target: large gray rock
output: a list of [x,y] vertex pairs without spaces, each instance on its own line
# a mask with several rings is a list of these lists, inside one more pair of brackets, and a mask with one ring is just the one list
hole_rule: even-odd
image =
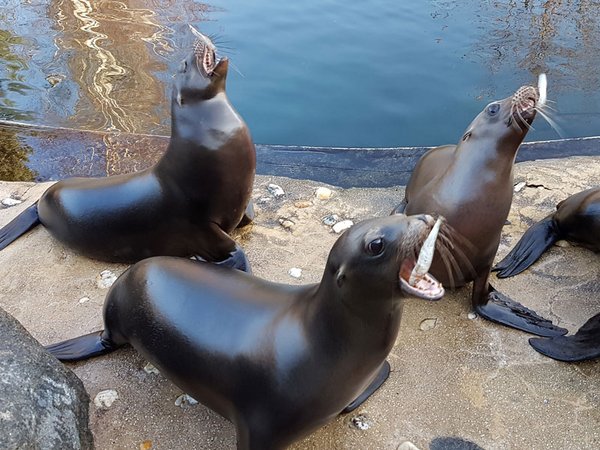
[[0,448],[8,450],[15,449],[93,449],[93,438],[88,426],[88,408],[89,398],[80,379],[45,350],[12,316],[0,309]]

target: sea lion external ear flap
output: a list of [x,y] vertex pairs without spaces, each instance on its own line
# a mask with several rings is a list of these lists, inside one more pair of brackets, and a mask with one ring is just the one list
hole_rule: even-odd
[[345,269],[343,266],[339,268],[336,274],[336,283],[338,287],[341,287],[345,279]]

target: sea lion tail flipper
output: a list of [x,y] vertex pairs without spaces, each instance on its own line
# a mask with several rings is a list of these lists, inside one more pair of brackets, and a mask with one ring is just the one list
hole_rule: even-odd
[[1,229],[0,230],[0,250],[5,248],[19,237],[40,223],[37,207],[37,202],[26,209],[10,222]]
[[540,316],[534,311],[529,309],[505,295],[497,291],[490,285],[487,297],[487,302],[478,303],[474,306],[475,311],[483,317],[489,320],[540,336],[550,337],[559,336],[566,334],[568,330],[554,325],[551,321]]
[[504,278],[519,274],[530,266],[551,246],[560,238],[557,227],[551,214],[529,228],[509,254],[492,269],[492,271],[498,271],[497,278]]
[[529,343],[536,351],[556,360],[568,362],[573,362],[594,359],[600,357],[600,313],[588,320],[574,335],[554,337],[549,339],[543,338],[530,338]]
[[375,378],[367,388],[353,401],[343,409],[341,413],[345,414],[350,412],[354,410],[367,400],[371,395],[375,393],[387,379],[390,373],[390,367],[389,362],[385,361],[380,368],[378,373]]
[[105,354],[116,350],[119,346],[104,337],[104,331],[100,331],[81,336],[46,346],[44,348],[61,361],[78,361]]

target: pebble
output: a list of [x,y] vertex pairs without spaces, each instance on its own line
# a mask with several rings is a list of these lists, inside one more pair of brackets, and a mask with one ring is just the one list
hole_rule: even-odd
[[320,187],[316,189],[315,194],[316,198],[320,200],[327,200],[331,198],[333,194],[333,191],[325,187]]
[[361,414],[360,414],[351,419],[352,425],[356,428],[360,430],[366,430],[370,428],[370,425],[368,419],[365,415]]
[[293,228],[295,224],[294,222],[288,219],[284,218],[280,218],[279,221],[280,225],[285,229],[289,231],[291,231]]
[[437,318],[428,318],[421,321],[419,328],[423,331],[428,331],[435,328],[437,323]]
[[397,450],[419,450],[419,448],[415,446],[412,442],[408,441],[405,441],[397,447]]
[[297,208],[306,208],[312,206],[312,202],[308,201],[298,201],[294,203],[294,206]]
[[272,183],[267,186],[267,190],[268,190],[270,194],[278,198],[284,196],[285,194],[284,190],[279,186],[275,184]]
[[82,304],[87,302],[91,300],[90,299],[89,297],[83,297],[79,299],[79,303]]
[[106,408],[104,409],[110,408],[114,401],[119,398],[117,391],[111,389],[109,390],[105,390],[101,391],[95,396],[94,400],[94,404],[99,408]]
[[352,227],[355,224],[350,220],[344,220],[342,221],[337,223],[332,227],[334,232],[339,234],[340,233]]
[[17,199],[11,198],[10,197],[2,200],[1,204],[7,207],[11,207],[19,204],[23,202],[22,201]]
[[262,197],[257,200],[257,204],[265,204],[271,202],[272,199],[268,197]]
[[322,223],[328,226],[332,226],[336,224],[339,220],[339,218],[337,215],[333,214],[331,215],[329,215],[322,218]]
[[302,270],[303,269],[294,267],[295,268],[291,268],[288,272],[289,275],[294,278],[300,278],[302,275]]
[[557,246],[563,248],[571,247],[572,246],[568,241],[564,240],[559,240],[554,244]]
[[152,441],[148,440],[141,442],[139,448],[141,450],[150,450],[152,447]]
[[514,187],[514,192],[517,193],[521,191],[526,185],[526,182],[523,182],[525,181],[517,183]]
[[469,312],[467,315],[468,319],[471,320],[475,320],[477,318],[477,314],[474,312]]
[[143,368],[144,371],[149,374],[160,374],[160,371],[154,366],[150,363],[146,363],[146,364]]
[[175,401],[175,405],[183,408],[188,406],[192,406],[198,404],[198,401],[196,400],[192,397],[187,394],[181,394],[181,395],[177,397]]
[[97,284],[99,288],[104,289],[109,288],[116,281],[117,277],[112,271],[108,270],[103,270],[97,278]]

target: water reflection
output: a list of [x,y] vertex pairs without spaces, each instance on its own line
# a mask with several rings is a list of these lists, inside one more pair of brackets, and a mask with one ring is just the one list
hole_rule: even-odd
[[30,88],[23,80],[23,70],[27,69],[27,63],[24,58],[15,53],[10,50],[15,46],[24,44],[24,39],[11,33],[10,31],[0,29],[0,60],[2,63],[0,66],[0,118],[8,120],[31,120],[32,114],[28,111],[24,110],[14,101],[10,97],[15,94],[23,96],[28,94]]
[[32,151],[31,147],[21,142],[17,136],[17,130],[13,130],[8,128],[0,127],[0,180],[11,181],[32,181],[36,178],[36,173],[27,167],[28,158]]

